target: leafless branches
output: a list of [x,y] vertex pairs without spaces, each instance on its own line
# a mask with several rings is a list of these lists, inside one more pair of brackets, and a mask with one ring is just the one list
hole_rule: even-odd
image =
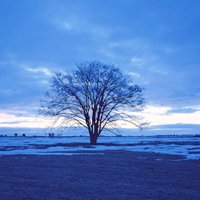
[[106,65],[97,61],[89,63],[77,65],[77,70],[70,74],[63,74],[59,73],[54,76],[51,85],[51,89],[47,94],[42,106],[43,114],[51,116],[63,117],[64,120],[78,123],[78,124],[87,128],[91,139],[91,143],[95,144],[98,137],[104,129],[107,129],[112,124],[120,120],[127,121],[139,127],[139,125],[135,116],[128,114],[127,110],[135,111],[141,109],[144,102],[142,95],[142,88],[137,85],[132,85],[128,83],[128,78],[124,76],[117,67],[110,65]]

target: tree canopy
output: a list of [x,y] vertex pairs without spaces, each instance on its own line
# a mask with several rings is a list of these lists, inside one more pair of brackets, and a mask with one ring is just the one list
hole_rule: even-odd
[[51,86],[42,105],[42,111],[45,115],[58,117],[62,117],[65,124],[72,123],[80,125],[87,129],[90,137],[91,144],[96,144],[98,138],[102,131],[109,128],[118,121],[126,121],[138,126],[136,116],[126,111],[138,111],[143,106],[144,102],[142,91],[144,90],[138,85],[134,85],[129,77],[123,75],[119,68],[113,65],[108,65],[97,61],[77,65],[77,69],[71,73],[56,73],[52,78]]

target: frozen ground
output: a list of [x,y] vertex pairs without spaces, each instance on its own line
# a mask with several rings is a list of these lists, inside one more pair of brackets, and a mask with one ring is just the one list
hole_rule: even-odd
[[184,136],[155,136],[149,137],[140,136],[136,137],[100,137],[98,141],[100,143],[96,146],[88,145],[89,139],[88,137],[0,137],[0,155],[16,155],[21,154],[44,155],[61,155],[94,154],[102,154],[106,150],[123,150],[132,151],[162,153],[166,154],[181,155],[188,159],[200,159],[200,137]]

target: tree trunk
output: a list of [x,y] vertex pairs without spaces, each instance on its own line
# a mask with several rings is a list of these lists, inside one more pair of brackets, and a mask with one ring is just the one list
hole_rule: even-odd
[[97,144],[98,135],[96,134],[90,134],[90,144],[95,145]]

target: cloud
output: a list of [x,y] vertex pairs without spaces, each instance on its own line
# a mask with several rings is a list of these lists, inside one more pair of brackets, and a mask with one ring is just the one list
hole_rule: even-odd
[[56,27],[61,30],[69,31],[76,30],[78,28],[74,23],[69,21],[70,20],[63,19],[56,17],[58,18],[54,18],[50,19],[51,24],[52,24]]
[[10,127],[31,128],[44,128],[49,127],[49,125],[46,119],[42,117],[34,116],[31,117],[27,116],[16,116],[12,114],[4,113],[0,112],[0,127]]
[[[150,126],[169,124],[178,124],[182,123],[189,124],[200,124],[199,117],[200,119],[200,111],[196,111],[192,113],[170,113],[169,115],[169,111],[173,108],[162,106],[149,105],[145,108],[144,112],[139,114],[139,117],[143,117],[143,121],[150,122]],[[32,115],[30,116],[25,113],[21,113],[21,115],[19,115],[20,111],[19,107],[18,114],[16,111],[16,114],[7,112],[7,110],[1,110],[0,113],[0,127],[4,127],[33,128],[49,128],[53,126],[53,117],[52,119],[36,115]],[[134,127],[129,125],[131,124],[124,124],[123,122],[119,122],[123,128],[127,127],[128,125],[130,129]],[[56,126],[60,124],[63,119],[59,119],[61,120],[56,124]],[[133,112],[129,112],[130,115]]]
[[131,58],[131,63],[135,66],[144,66],[146,62],[144,61],[145,60],[140,57],[135,56]]
[[155,125],[174,124],[181,124],[179,123],[186,124],[200,124],[200,120],[199,122],[200,116],[200,110],[192,112],[187,113],[181,112],[183,113],[174,113],[170,111],[173,110],[171,107],[161,106],[155,106],[149,105],[149,107],[148,105],[142,114],[141,114],[145,119],[146,121],[150,122],[150,123],[151,126]]
[[0,127],[19,128],[48,128],[52,126],[53,122],[51,118],[45,117],[40,116],[31,112],[31,110],[32,108],[17,107],[19,108],[15,108],[14,111],[7,109],[1,109],[0,112]]
[[167,114],[178,113],[183,113],[181,114],[186,113],[193,113],[199,111],[200,111],[200,105],[196,106],[187,106],[181,107],[173,108],[170,110],[169,110]]
[[[49,79],[53,72],[64,68],[59,66],[68,66],[67,70],[75,67],[74,63],[95,60],[100,60],[106,63],[115,64],[120,67],[125,74],[130,74],[136,83],[145,87],[144,95],[148,105],[159,105],[154,108],[147,108],[149,118],[151,118],[151,114],[157,116],[155,124],[166,115],[166,120],[172,120],[168,116],[178,114],[184,116],[184,121],[190,113],[195,118],[194,114],[199,110],[188,106],[199,106],[200,90],[200,78],[199,41],[200,41],[198,25],[199,19],[199,3],[189,3],[185,0],[181,7],[179,3],[161,3],[155,4],[137,1],[109,1],[105,4],[100,1],[47,1],[36,3],[32,0],[21,3],[21,8],[15,2],[11,13],[8,9],[9,5],[5,7],[5,12],[0,13],[2,19],[4,19],[1,30],[0,63],[1,76],[0,83],[0,107],[12,107],[21,105],[30,106],[37,104],[42,95],[46,91]],[[9,54],[6,61],[4,58],[6,54]],[[23,114],[28,116],[28,112]],[[35,111],[28,110],[30,113]]]
[[43,64],[38,64],[19,61],[15,59],[11,59],[9,60],[1,61],[0,65],[1,69],[1,73],[3,73],[0,80],[0,96],[1,94],[0,103],[0,108],[5,106],[7,107],[12,106],[16,106],[25,105],[23,106],[31,105],[34,103],[38,103],[40,98],[42,97],[44,93],[47,89],[48,82],[53,73],[53,69],[49,67],[39,67]]
[[18,61],[15,59],[9,59],[11,60],[0,61],[0,65],[4,66],[8,66],[8,65],[12,67],[13,68],[15,67],[20,68],[32,73],[42,73],[47,76],[52,76],[53,74],[51,70],[47,67],[38,66],[38,64],[32,63],[29,62],[29,63]]
[[[24,113],[23,110],[23,109],[27,109],[22,107],[20,108],[19,108],[13,112],[8,109],[0,110],[0,128],[57,128],[61,126],[65,126],[65,124],[63,122],[64,119],[60,117],[61,118],[51,117],[46,117],[36,114],[32,114],[34,113],[30,111],[30,108],[28,112],[28,108]],[[69,126],[72,125],[74,125],[74,123],[68,124]]]
[[136,78],[140,78],[142,76],[138,73],[134,72],[130,72],[128,73],[131,77]]
[[146,114],[159,115],[164,115],[169,112],[172,108],[167,106],[161,106],[147,105],[146,107],[145,105],[145,109],[144,113]]
[[26,67],[25,69],[30,72],[33,73],[42,73],[47,76],[52,76],[53,74],[48,68],[44,67],[35,67],[37,68],[30,67]]
[[82,14],[74,15],[68,15],[70,16],[63,15],[59,15],[51,17],[48,18],[48,22],[58,29],[62,30],[63,31],[67,31],[76,34],[86,34],[91,37],[91,36],[95,38],[109,38],[110,35],[118,30],[119,29],[113,28],[108,27],[110,26],[103,25],[100,23],[94,23],[90,17],[87,18],[81,15]]
[[[13,123],[16,127],[16,124],[23,123],[27,122],[25,121],[13,121],[9,122],[5,121],[4,122],[0,122],[0,126],[3,125],[3,127],[8,125],[13,125]],[[11,126],[9,126],[9,127],[10,127]]]

